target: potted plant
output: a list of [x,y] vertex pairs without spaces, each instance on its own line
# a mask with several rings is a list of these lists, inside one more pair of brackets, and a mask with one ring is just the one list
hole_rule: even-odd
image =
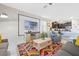
[[42,32],[40,36],[43,40],[47,37],[47,33],[43,32]]

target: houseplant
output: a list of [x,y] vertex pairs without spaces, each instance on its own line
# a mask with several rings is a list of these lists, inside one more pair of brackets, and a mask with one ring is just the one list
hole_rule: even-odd
[[47,37],[47,33],[43,32],[40,34],[40,36],[43,40]]

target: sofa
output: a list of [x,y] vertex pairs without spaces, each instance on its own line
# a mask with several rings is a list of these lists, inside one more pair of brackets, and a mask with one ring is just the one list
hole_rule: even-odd
[[4,39],[4,41],[3,39],[1,44],[0,42],[0,56],[7,56],[8,54],[8,39]]
[[55,54],[53,55],[56,56],[79,56],[79,47],[75,45],[75,44],[71,42],[68,42],[64,45],[63,45],[61,49]]

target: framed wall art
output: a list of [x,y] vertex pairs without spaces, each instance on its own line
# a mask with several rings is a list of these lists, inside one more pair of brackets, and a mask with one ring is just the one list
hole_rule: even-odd
[[29,32],[29,31],[37,33],[38,32],[40,32],[40,20],[37,18],[32,17],[19,14],[18,15],[18,35],[24,35],[24,34]]

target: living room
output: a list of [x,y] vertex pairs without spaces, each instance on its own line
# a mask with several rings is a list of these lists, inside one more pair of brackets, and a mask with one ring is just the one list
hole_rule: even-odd
[[[73,52],[72,53],[70,52],[73,47],[74,43],[73,44],[71,43],[67,43],[70,42],[74,42],[74,40],[79,38],[77,38],[79,33],[79,22],[78,24],[79,20],[78,16],[79,6],[78,8],[79,4],[77,2],[76,4],[70,3],[1,3],[0,6],[0,36],[1,37],[0,40],[0,46],[2,47],[6,46],[5,47],[3,50],[5,50],[1,53],[1,56],[8,56],[6,55],[11,56],[79,56],[79,53],[75,52],[76,51],[74,50],[78,51],[78,46],[77,49],[75,49],[76,47],[72,50]],[[7,42],[3,44],[2,42],[2,39],[5,39],[4,42]],[[63,49],[63,46],[67,46],[69,47],[64,47]],[[79,46],[78,43],[77,45]],[[5,45],[3,46],[1,45]]]

